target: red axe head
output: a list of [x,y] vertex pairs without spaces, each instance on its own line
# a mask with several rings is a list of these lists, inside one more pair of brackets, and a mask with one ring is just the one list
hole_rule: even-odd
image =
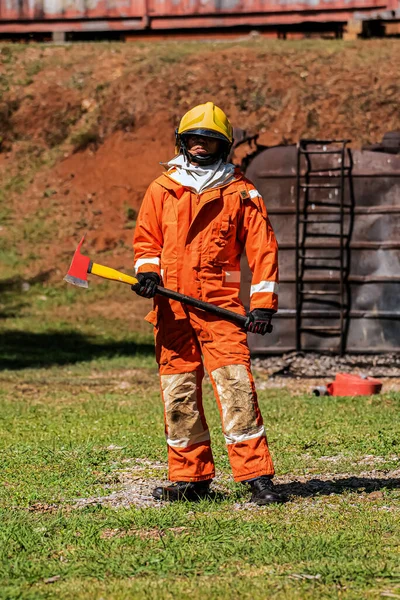
[[74,285],[87,288],[88,286],[87,276],[88,270],[90,273],[90,266],[91,262],[89,257],[85,256],[80,253],[80,250],[86,236],[83,236],[75,252],[69,269],[67,274],[64,278],[65,281]]

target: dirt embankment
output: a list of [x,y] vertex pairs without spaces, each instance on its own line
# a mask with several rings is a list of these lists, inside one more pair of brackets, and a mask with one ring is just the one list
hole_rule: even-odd
[[[386,131],[400,127],[398,107],[400,59],[400,43],[388,40],[356,43],[330,42],[252,42],[247,44],[195,43],[143,44],[89,44],[63,47],[2,47],[0,57],[2,62],[0,116],[1,137],[0,168],[5,204],[14,209],[8,225],[1,233],[4,237],[10,233],[21,254],[27,256],[35,245],[35,255],[29,261],[29,269],[40,270],[43,266],[42,255],[50,253],[66,263],[81,232],[88,232],[88,244],[96,253],[113,250],[107,261],[131,264],[131,240],[136,212],[146,187],[161,171],[160,162],[172,157],[174,148],[174,130],[182,113],[197,103],[212,100],[224,108],[235,125],[254,132],[261,131],[261,141],[266,144],[292,143],[303,137],[351,138],[356,146],[378,141]],[[26,219],[31,223],[20,236],[16,231]]]

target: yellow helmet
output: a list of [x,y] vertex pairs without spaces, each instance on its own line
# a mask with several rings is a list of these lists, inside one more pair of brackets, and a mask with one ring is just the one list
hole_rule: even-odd
[[189,135],[196,135],[214,138],[220,140],[219,148],[216,154],[203,156],[196,156],[196,161],[200,164],[204,165],[211,164],[220,159],[226,161],[232,145],[233,139],[233,129],[229,120],[224,112],[212,102],[208,102],[197,106],[188,111],[182,118],[176,133],[176,153],[182,152],[186,158],[194,158],[189,156],[186,144],[185,137]]
[[213,102],[208,102],[197,106],[188,111],[182,118],[178,130],[178,135],[188,133],[208,136],[227,141],[232,144],[233,138],[233,129],[231,124],[225,113],[217,106]]

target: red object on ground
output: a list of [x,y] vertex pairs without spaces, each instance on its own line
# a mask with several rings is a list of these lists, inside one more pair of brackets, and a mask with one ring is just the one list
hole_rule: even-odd
[[369,377],[362,377],[358,375],[341,373],[337,373],[336,376],[335,381],[327,385],[328,394],[332,396],[354,396],[378,394],[381,390],[383,385],[380,380]]

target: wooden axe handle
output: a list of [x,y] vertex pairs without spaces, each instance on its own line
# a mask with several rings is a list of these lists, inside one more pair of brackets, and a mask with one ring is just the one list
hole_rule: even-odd
[[[157,294],[172,299],[215,315],[221,318],[232,321],[244,327],[246,320],[246,316],[241,315],[234,312],[186,295],[168,289],[161,286],[157,286]],[[92,262],[89,266],[88,272],[106,279],[118,281],[131,285],[137,285],[138,281],[135,277],[130,276],[112,268],[101,265]]]

